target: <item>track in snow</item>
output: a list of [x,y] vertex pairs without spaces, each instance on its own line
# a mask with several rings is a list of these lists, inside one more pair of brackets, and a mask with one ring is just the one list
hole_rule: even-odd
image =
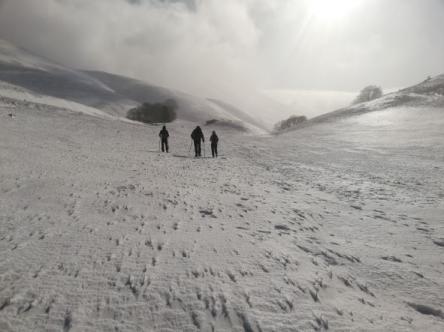
[[[172,154],[157,153],[157,127],[144,126],[49,109],[29,103],[3,104],[0,108],[0,188],[0,330],[5,331],[57,330],[70,331],[201,331],[390,330],[442,330],[444,326],[442,315],[444,292],[442,250],[443,229],[442,172],[444,165],[440,146],[432,145],[418,149],[412,140],[402,146],[387,145],[382,132],[372,141],[371,128],[356,123],[353,131],[342,131],[348,123],[312,128],[275,138],[242,136],[231,132],[220,132],[222,159],[188,159],[189,133],[195,124],[180,121],[170,127]],[[362,137],[366,129],[370,136]]]

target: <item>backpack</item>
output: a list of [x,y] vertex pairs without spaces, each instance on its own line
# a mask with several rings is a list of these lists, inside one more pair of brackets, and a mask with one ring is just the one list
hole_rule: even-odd
[[165,139],[169,137],[169,134],[167,130],[162,129],[159,134],[159,136],[163,139]]

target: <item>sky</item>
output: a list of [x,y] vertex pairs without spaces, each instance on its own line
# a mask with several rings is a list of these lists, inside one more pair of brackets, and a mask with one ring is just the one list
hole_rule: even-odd
[[156,84],[199,95],[218,97],[225,95],[240,95],[253,91],[286,91],[344,91],[355,92],[367,85],[374,84],[389,89],[415,84],[427,77],[444,73],[444,0],[93,0],[0,0],[0,37],[62,64],[78,68],[102,70],[134,77]]

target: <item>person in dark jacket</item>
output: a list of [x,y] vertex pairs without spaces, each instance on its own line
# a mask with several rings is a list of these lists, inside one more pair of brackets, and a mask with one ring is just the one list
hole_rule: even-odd
[[218,156],[217,148],[218,144],[218,140],[219,140],[217,135],[215,131],[213,131],[211,136],[210,138],[211,146],[212,156],[213,158]]
[[166,128],[166,126],[163,126],[162,130],[160,131],[159,135],[161,142],[161,148],[162,152],[165,152],[165,150],[168,154],[169,149],[168,142],[169,134]]
[[203,142],[205,141],[203,133],[200,127],[198,125],[193,131],[191,135],[191,137],[194,143],[195,151],[195,157],[201,157],[201,142]]

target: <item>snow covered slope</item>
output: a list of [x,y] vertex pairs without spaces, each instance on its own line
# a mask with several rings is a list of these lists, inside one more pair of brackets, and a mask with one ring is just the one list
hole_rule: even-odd
[[200,122],[204,122],[215,119],[224,119],[239,122],[252,131],[256,133],[262,133],[267,131],[267,126],[251,117],[242,111],[228,104],[209,99],[203,99],[177,91],[173,91],[165,88],[151,85],[141,81],[117,75],[102,72],[88,71],[88,74],[98,79],[106,84],[119,94],[137,102],[139,104],[148,100],[151,102],[162,102],[171,98],[177,101],[180,111],[179,118],[190,121]]
[[[231,117],[254,128],[255,124],[233,107],[220,101],[189,98],[183,117],[169,125],[171,154],[158,153],[158,127],[121,120],[119,103],[139,103],[138,98],[166,96],[169,91],[105,73],[77,73],[2,46],[2,75],[8,83],[0,81],[0,331],[225,331],[248,332],[297,331],[444,331],[444,110],[442,106],[442,76],[372,102],[351,107],[318,119],[309,126],[277,136],[251,136],[223,126],[217,129],[220,139],[220,159],[192,159],[189,134],[195,125],[194,116],[201,120],[212,116]],[[42,87],[39,83],[41,77],[49,79]],[[202,127],[207,138],[211,127]],[[92,99],[98,108],[87,105]]]
[[175,99],[179,106],[178,115],[179,119],[202,123],[213,119],[228,120],[240,123],[254,133],[267,133],[267,126],[257,121],[245,122],[245,119],[252,119],[240,111],[236,115],[227,108],[222,108],[207,100],[125,77],[101,72],[84,72],[67,68],[30,54],[23,50],[5,41],[0,40],[0,80],[25,89],[34,93],[71,101],[104,111],[115,116],[125,117],[128,110],[139,105],[144,102],[161,102],[171,98]]
[[52,63],[48,60],[32,55],[21,49],[4,41],[0,40],[0,80],[24,88],[42,95],[46,95],[69,100],[84,104],[88,106],[94,107],[102,100],[108,100],[108,102],[116,102],[123,98],[119,96],[115,96],[115,93],[101,82],[81,72],[66,68]]
[[333,122],[337,120],[344,119],[354,116],[376,111],[386,110],[386,109],[402,107],[407,108],[413,108],[422,107],[426,109],[433,108],[444,109],[444,75],[439,75],[414,86],[392,93],[385,95],[378,99],[369,102],[357,104],[318,116],[296,127],[287,131],[290,131],[315,124],[329,122]]
[[100,115],[68,111],[57,106],[59,98],[46,105],[40,97],[3,85],[0,90],[6,96],[0,99],[0,331],[7,331],[285,331],[444,331],[444,229],[442,219],[444,212],[444,119],[442,109],[430,107],[393,108],[322,123],[276,137],[245,136],[234,130],[220,129],[220,159],[191,159],[189,135],[195,124],[180,119],[169,126],[171,154],[158,153],[158,127],[113,120]]
[[438,96],[436,95],[444,96],[444,74],[431,78],[429,78],[423,82],[415,86],[401,90],[401,92],[408,93],[413,93],[432,96]]
[[78,112],[93,116],[96,116],[109,119],[118,119],[98,109],[94,108],[68,100],[39,94],[31,91],[24,88],[0,81],[0,101],[5,104],[16,105],[24,105],[35,106],[39,108],[45,108],[50,107],[67,110],[67,111]]

